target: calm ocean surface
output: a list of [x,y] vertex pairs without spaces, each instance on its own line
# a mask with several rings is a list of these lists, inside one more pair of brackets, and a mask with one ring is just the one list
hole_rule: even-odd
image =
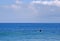
[[[0,41],[60,41],[60,23],[0,23]],[[41,33],[40,31],[41,29]]]

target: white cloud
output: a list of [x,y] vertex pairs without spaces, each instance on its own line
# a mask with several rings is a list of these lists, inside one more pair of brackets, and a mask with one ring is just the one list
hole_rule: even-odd
[[0,6],[0,7],[10,9],[17,10],[21,8],[21,7],[22,6],[13,4],[11,5]]
[[18,4],[22,4],[22,1],[18,0],[16,0],[16,2],[14,3]]
[[[60,22],[59,19],[60,17],[55,17],[57,16],[60,15],[60,14],[55,14],[58,11],[58,9],[56,10],[56,12],[54,13],[54,12],[51,12],[51,11],[54,11],[56,9],[53,7],[53,9],[51,9],[51,11],[50,11],[50,7],[41,7],[39,6],[39,7],[37,6],[37,8],[35,7],[36,5],[34,6],[34,4],[43,4],[43,5],[56,5],[56,6],[60,6],[59,4],[60,4],[60,1],[57,1],[55,0],[55,1],[40,1],[38,0],[38,1],[32,1],[31,4],[30,3],[26,5],[26,4],[23,4],[23,2],[18,0],[15,1],[15,4],[11,4],[11,5],[5,5],[5,6],[2,6],[3,8],[11,8],[11,10],[13,9],[13,11],[10,11],[10,9],[8,11],[10,11],[9,13],[11,14],[5,14],[6,13],[2,14],[2,15],[4,15],[4,16],[2,16],[3,18],[2,19],[0,18],[1,20],[0,21],[2,21],[2,20],[4,21],[5,20],[5,23],[7,20],[8,22],[10,21],[11,22],[11,21],[14,22],[15,21],[15,22],[47,22],[50,21],[50,22],[54,22],[54,21],[56,22],[55,20],[59,21]],[[14,10],[16,9],[17,11]],[[5,15],[7,15],[6,17]],[[39,8],[37,9],[37,8]],[[38,9],[40,9],[38,10]],[[10,12],[11,12],[11,13]],[[4,15],[5,14],[5,15]],[[1,16],[1,15],[0,15]],[[53,16],[53,17],[52,17]]]
[[20,7],[22,6],[14,5],[15,4],[11,5],[11,8],[16,9],[22,8]]
[[[4,5],[4,6],[0,6],[4,8],[10,8],[10,9],[13,9],[15,11],[15,10],[20,10],[20,9],[25,8],[31,10],[31,11],[34,11],[32,12],[34,14],[38,13],[38,11],[36,10],[36,8],[33,7],[33,6],[30,6],[30,4],[27,4],[27,5],[23,4],[23,1],[22,0],[16,0],[14,4],[11,4],[11,5]],[[24,5],[24,6],[23,5]]]
[[60,1],[59,0],[49,1],[43,1],[39,0],[37,1],[32,1],[31,4],[38,4],[49,5],[53,5],[60,6]]
[[1,7],[6,8],[10,8],[15,10],[16,9],[20,9],[22,4],[22,1],[18,0],[16,0],[15,3],[15,4],[8,5],[0,6]]
[[33,6],[32,5],[28,5],[28,8],[33,11],[33,14],[38,14],[38,13],[37,9]]
[[17,9],[21,8],[22,2],[23,1],[17,0],[16,0],[15,4],[13,4],[12,3],[11,8],[16,9]]

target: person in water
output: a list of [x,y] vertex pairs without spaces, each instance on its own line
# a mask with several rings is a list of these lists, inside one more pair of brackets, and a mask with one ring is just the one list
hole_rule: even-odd
[[43,30],[38,30],[41,32]]

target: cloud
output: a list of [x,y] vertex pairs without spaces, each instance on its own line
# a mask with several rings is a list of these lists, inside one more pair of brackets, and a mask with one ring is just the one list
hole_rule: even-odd
[[14,3],[18,4],[22,4],[22,1],[18,0],[16,0],[16,2]]
[[32,1],[31,4],[38,4],[49,5],[53,5],[60,6],[60,1],[59,0],[49,1],[43,1],[39,0],[37,1]]
[[28,5],[28,8],[33,11],[34,14],[38,14],[38,13],[37,9],[33,6],[32,5]]
[[[6,5],[1,7],[3,7],[3,10],[4,8],[8,8],[8,10],[7,11],[5,10],[5,13],[2,13],[2,15],[4,15],[4,16],[1,17],[4,17],[2,19],[0,18],[1,20],[0,21],[4,22],[3,21],[8,21],[8,22],[11,22],[11,21],[14,22],[15,21],[15,22],[54,22],[54,21],[56,22],[59,21],[60,22],[59,20],[60,16],[58,17],[57,16],[60,15],[59,13],[60,13],[60,11],[58,11],[59,9],[58,7],[50,7],[50,5],[56,5],[56,6],[60,6],[59,4],[60,4],[58,1],[55,0],[55,1],[39,1],[39,0],[38,1],[32,1],[31,3],[28,4],[23,4],[23,2],[19,0],[16,0],[14,4],[11,4],[11,5]],[[39,5],[35,5],[35,4],[39,4]],[[45,5],[49,5],[49,6],[45,6]],[[41,3],[42,5],[40,5]],[[57,21],[55,21],[56,19]],[[42,6],[40,7],[40,6]],[[14,9],[12,10],[12,9]],[[50,10],[52,10],[50,11]],[[54,11],[54,10],[56,10]],[[57,12],[59,12],[57,13]],[[57,8],[58,8],[58,9]],[[4,12],[4,11],[3,12]],[[53,11],[53,12],[52,11]],[[5,13],[6,13],[6,14]],[[5,14],[5,15],[4,14]],[[1,15],[0,15],[1,16]]]
[[30,4],[25,4],[27,5],[23,4],[23,1],[21,0],[16,0],[14,4],[1,6],[1,7],[9,9],[12,9],[17,12],[22,10],[19,9],[25,10],[23,9],[27,10],[26,9],[30,10],[31,13],[31,10],[33,14],[34,14],[38,13],[36,9],[36,7],[35,9],[32,5],[31,7]]
[[[4,8],[7,8],[9,13],[11,13],[11,16],[12,14],[15,14],[13,15],[13,19],[16,18],[16,20],[22,19],[21,20],[37,20],[35,18],[38,14],[37,14],[38,13],[36,9],[28,4],[23,4],[23,2],[19,0],[16,0],[14,4],[11,4],[11,5],[5,5],[5,6],[2,6],[4,10]],[[9,14],[8,16],[10,16]],[[16,16],[14,17],[14,16]],[[20,18],[18,19],[18,18]],[[10,19],[10,18],[9,18]],[[12,20],[12,19],[11,19]]]
[[[60,5],[59,5],[60,4],[60,1],[57,0],[54,0],[54,1],[41,1],[42,0],[34,1],[34,0],[30,3],[30,6],[29,6],[31,9],[33,9],[35,12],[37,12],[37,14],[39,15],[39,17],[41,17],[41,18],[48,18],[48,17],[50,18],[50,17],[58,17],[59,16],[60,17],[59,14],[60,12],[58,11],[60,9],[60,7],[59,7]],[[59,12],[59,13],[58,12]],[[58,13],[58,14],[57,13]]]
[[16,9],[17,9],[21,8],[22,2],[23,1],[17,0],[16,0],[15,4],[13,4],[12,3],[11,8]]
[[8,5],[0,6],[0,7],[7,8],[16,9],[20,9],[22,4],[22,1],[18,0],[16,0],[15,3],[15,4]]

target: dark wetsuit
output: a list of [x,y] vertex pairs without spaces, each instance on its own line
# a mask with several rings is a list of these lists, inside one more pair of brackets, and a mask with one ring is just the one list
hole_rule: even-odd
[[41,32],[43,30],[38,30]]

